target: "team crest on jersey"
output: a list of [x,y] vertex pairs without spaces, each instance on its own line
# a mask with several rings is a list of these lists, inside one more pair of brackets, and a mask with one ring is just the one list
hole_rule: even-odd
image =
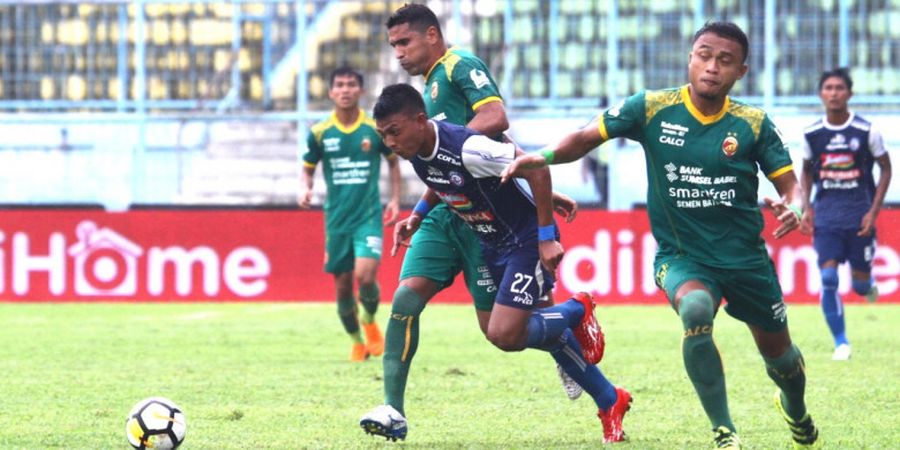
[[850,150],[855,151],[853,152],[858,151],[858,150],[860,146],[860,142],[858,138],[854,137],[850,139],[849,146]]
[[362,151],[367,152],[371,149],[371,141],[369,137],[364,137],[361,142],[361,147]]
[[433,100],[437,99],[439,91],[438,90],[438,85],[436,81],[432,83],[430,90],[430,95],[432,100]]
[[456,186],[462,186],[465,184],[465,180],[463,176],[463,175],[458,172],[453,171],[449,173],[449,178],[451,183]]
[[731,157],[738,151],[739,143],[736,137],[736,133],[732,132],[728,132],[727,135],[722,144],[722,151],[727,157]]

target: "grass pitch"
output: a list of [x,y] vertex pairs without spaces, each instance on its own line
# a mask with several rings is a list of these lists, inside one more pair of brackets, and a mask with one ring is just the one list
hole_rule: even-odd
[[[381,360],[349,364],[349,340],[343,334],[333,304],[72,304],[38,305],[0,304],[0,448],[128,448],[124,433],[125,415],[136,401],[152,395],[173,398],[185,411],[188,423],[185,449],[410,448],[598,448],[602,439],[594,405],[586,396],[573,403],[565,398],[549,356],[535,350],[508,355],[492,347],[479,333],[471,306],[431,305],[422,317],[422,337],[408,384],[406,407],[411,429],[406,442],[390,443],[364,434],[356,423],[362,414],[382,402]],[[853,359],[843,363],[831,362],[831,340],[817,306],[791,306],[789,313],[792,334],[807,359],[808,404],[829,449],[892,448],[900,447],[900,330],[900,305],[848,306],[848,332],[853,344]],[[628,387],[636,399],[624,423],[630,441],[613,446],[618,449],[712,448],[710,427],[681,365],[679,319],[666,307],[610,307],[597,310],[609,342],[601,368],[613,382]],[[774,389],[744,325],[723,314],[717,319],[715,337],[724,358],[732,413],[746,449],[789,448],[789,431],[771,404]],[[378,316],[384,324],[386,304]]]

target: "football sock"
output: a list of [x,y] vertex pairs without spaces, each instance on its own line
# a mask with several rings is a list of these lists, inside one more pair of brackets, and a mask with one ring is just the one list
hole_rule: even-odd
[[802,420],[807,413],[804,397],[806,379],[805,374],[805,362],[799,349],[793,343],[788,350],[780,356],[775,358],[763,357],[768,375],[781,390],[781,400],[786,413],[794,420]]
[[735,429],[728,408],[724,374],[721,358],[712,337],[714,313],[714,301],[707,291],[696,290],[688,293],[682,297],[678,311],[685,330],[682,342],[682,349],[685,368],[714,430],[723,425],[734,432]]
[[385,337],[385,351],[383,357],[383,363],[385,403],[393,407],[404,416],[404,394],[410,365],[417,348],[419,333],[419,316],[427,303],[411,289],[405,286],[401,285],[394,294],[390,316],[387,326]]
[[549,349],[550,353],[563,370],[583,388],[593,399],[599,409],[606,410],[616,403],[617,397],[615,387],[603,374],[596,365],[588,364],[584,359],[582,349],[570,328],[565,330],[559,338],[555,349]]
[[357,316],[357,312],[354,298],[351,296],[346,298],[337,298],[337,304],[338,314],[345,330],[355,342],[359,343],[363,342],[360,332],[359,324]]
[[536,310],[532,314],[527,325],[526,347],[549,350],[549,346],[556,349],[559,345],[560,336],[568,329],[577,325],[581,320],[584,313],[584,308],[582,304],[574,300],[570,300],[561,304]]
[[869,293],[871,289],[873,284],[873,280],[871,278],[867,280],[862,280],[852,279],[852,287],[855,292],[859,295],[863,296]]
[[372,323],[375,319],[375,314],[378,308],[380,301],[380,291],[378,283],[376,282],[369,285],[360,285],[359,290],[359,300],[363,307],[363,312],[361,316],[361,319],[364,324]]
[[838,276],[836,268],[832,267],[820,268],[822,285],[821,296],[821,305],[826,321],[834,340],[836,346],[849,343],[848,342],[845,332],[845,324],[843,306],[837,292],[838,286]]

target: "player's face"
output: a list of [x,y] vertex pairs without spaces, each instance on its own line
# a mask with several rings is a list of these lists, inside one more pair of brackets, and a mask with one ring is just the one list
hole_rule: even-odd
[[376,121],[376,131],[380,134],[385,145],[402,158],[409,160],[415,156],[423,147],[425,140],[425,127],[429,125],[424,113],[413,114],[400,112]]
[[820,92],[820,97],[827,110],[832,111],[843,111],[847,109],[849,100],[852,94],[847,85],[841,77],[828,77],[823,83]]
[[358,103],[363,91],[356,77],[352,75],[342,75],[334,77],[334,81],[329,91],[329,96],[338,109],[349,109],[358,107]]
[[711,100],[718,100],[727,96],[734,83],[745,75],[748,68],[743,62],[743,50],[740,44],[732,40],[721,37],[713,33],[704,33],[694,43],[689,60],[689,79],[692,91],[701,97]]
[[409,24],[404,23],[394,26],[388,30],[388,42],[394,49],[394,53],[402,68],[410,75],[423,75],[430,69],[429,64],[432,58],[430,54],[431,45],[435,44],[436,33],[433,27],[429,28],[424,34],[409,28]]

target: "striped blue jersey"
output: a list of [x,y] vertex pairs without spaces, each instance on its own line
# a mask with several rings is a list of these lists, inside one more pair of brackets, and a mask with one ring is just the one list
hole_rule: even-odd
[[812,175],[815,185],[815,196],[813,202],[815,226],[842,229],[854,229],[858,228],[862,218],[871,207],[874,198],[875,184],[872,171],[875,159],[886,153],[881,134],[870,122],[852,113],[846,123],[839,125],[830,124],[823,118],[805,129],[803,143],[804,159],[812,163]]
[[428,157],[414,157],[411,162],[416,173],[442,200],[451,210],[476,232],[484,247],[500,252],[525,245],[537,245],[537,221],[536,210],[532,196],[516,182],[501,184],[499,176],[502,171],[515,157],[515,145],[507,143],[499,143],[468,128],[442,121],[431,121],[436,133],[435,149]]

